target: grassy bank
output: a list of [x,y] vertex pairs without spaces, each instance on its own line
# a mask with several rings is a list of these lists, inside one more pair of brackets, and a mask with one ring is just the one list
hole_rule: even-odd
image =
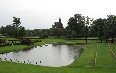
[[[38,39],[42,41],[40,42],[35,43],[32,45],[14,45],[10,46],[0,47],[0,53],[10,52],[11,51],[24,49],[29,48],[36,46],[37,46],[50,43],[55,43],[68,44],[73,44],[73,45],[81,43],[85,43],[85,40],[72,40],[58,39]],[[19,40],[15,38],[3,38],[1,39],[6,39],[7,42],[10,42],[7,40]],[[94,43],[97,41],[93,40],[88,40],[88,43]]]
[[32,47],[33,46],[23,45],[12,45],[14,46],[10,46],[0,47],[0,53],[4,53],[17,50],[20,50]]
[[69,66],[73,67],[93,67],[94,66],[94,62],[96,49],[96,45],[94,44],[92,45],[90,45],[85,48],[84,51],[78,59]]

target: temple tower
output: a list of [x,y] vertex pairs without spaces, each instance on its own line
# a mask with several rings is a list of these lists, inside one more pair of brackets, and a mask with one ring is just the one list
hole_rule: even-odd
[[59,23],[61,23],[61,18],[59,18]]

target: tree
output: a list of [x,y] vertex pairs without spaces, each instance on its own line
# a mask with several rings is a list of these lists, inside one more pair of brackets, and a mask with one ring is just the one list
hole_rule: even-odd
[[18,38],[22,37],[22,39],[24,35],[25,37],[26,31],[25,33],[25,28],[22,26],[20,26],[21,22],[20,23],[20,18],[14,17],[13,16],[13,20],[14,18],[12,26],[14,28],[16,32],[14,33],[16,37],[20,37]]
[[71,31],[76,31],[76,35],[80,37],[82,36],[82,28],[84,27],[85,21],[84,17],[80,14],[76,14],[72,17],[70,17],[70,19],[68,21],[68,27],[69,27]]
[[17,29],[11,25],[8,25],[5,27],[4,28],[5,33],[4,34],[8,36],[12,36],[15,37],[19,34],[17,34],[18,30],[19,29]]
[[62,32],[63,34],[63,29],[64,29],[61,25],[61,27],[56,25],[56,23],[54,23],[54,26],[53,24],[51,29],[54,36],[58,36],[56,37],[58,38],[63,35]]
[[0,33],[3,35],[5,35],[5,27],[2,26],[0,29]]
[[66,39],[67,30],[65,27],[62,31],[62,36],[65,36]]
[[25,28],[21,26],[20,26],[18,30],[20,30],[17,32],[19,32],[18,36],[23,38],[26,34]]
[[101,44],[103,39],[104,33],[104,31],[105,19],[100,18],[95,20],[94,19],[93,25],[94,23],[93,27],[97,34],[97,35],[101,41]]
[[15,27],[17,27],[21,24],[20,19],[21,18],[12,17],[14,18],[12,26],[13,25]]
[[21,18],[12,17],[14,18],[13,23],[14,24],[8,25],[5,27],[2,26],[1,29],[1,33],[4,35],[15,37],[23,37],[25,34],[25,28],[19,25],[21,24],[20,19]]
[[34,30],[27,29],[26,32],[26,36],[32,36],[33,34],[32,35],[33,31]]
[[109,37],[110,38],[111,38],[113,44],[114,40],[115,39],[113,39],[115,35],[116,29],[116,16],[114,15],[107,15],[108,19],[107,17],[107,22],[106,26],[107,30],[106,28],[107,32],[105,36]]
[[66,37],[67,35],[68,39],[70,39],[72,35],[72,31],[68,25],[66,28],[67,32]]
[[90,23],[90,19],[87,15],[87,17],[85,17],[85,25],[84,29],[86,42],[87,44],[87,40],[89,32],[89,27]]

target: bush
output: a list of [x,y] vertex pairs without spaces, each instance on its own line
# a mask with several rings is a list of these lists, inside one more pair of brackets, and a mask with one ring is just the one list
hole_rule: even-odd
[[23,39],[21,40],[21,44],[26,45],[33,44],[33,42],[27,38],[28,39]]
[[7,43],[5,41],[7,40],[1,39],[0,40],[0,44],[3,43]]

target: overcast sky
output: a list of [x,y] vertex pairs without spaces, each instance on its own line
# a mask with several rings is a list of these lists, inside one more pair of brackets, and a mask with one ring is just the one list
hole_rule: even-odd
[[90,16],[88,17],[96,19],[102,17],[100,18],[105,18],[110,14],[116,15],[116,0],[0,0],[0,27],[3,26],[5,26],[9,24],[12,24],[13,19],[12,17],[14,16],[20,18],[21,18],[21,25],[25,27],[27,29],[36,29],[51,28],[54,23],[54,22],[58,21],[59,17],[62,19],[62,22],[65,28],[67,26],[67,22],[69,18],[73,16],[75,14],[79,13],[83,15],[84,16]]

